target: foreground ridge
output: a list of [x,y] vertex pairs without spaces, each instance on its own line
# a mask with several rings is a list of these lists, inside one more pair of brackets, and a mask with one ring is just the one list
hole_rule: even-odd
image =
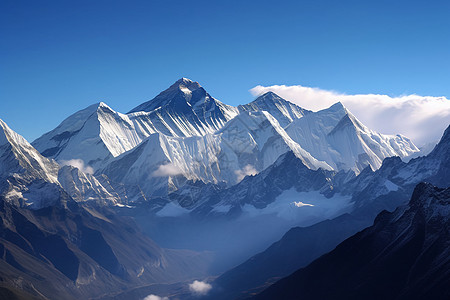
[[415,189],[409,204],[390,213],[385,211],[379,214],[372,226],[346,240],[335,249],[304,268],[281,280],[253,299],[332,299],[447,299],[450,295],[450,246],[448,242],[450,237],[449,225],[450,213],[450,188],[440,189],[428,183],[420,183]]

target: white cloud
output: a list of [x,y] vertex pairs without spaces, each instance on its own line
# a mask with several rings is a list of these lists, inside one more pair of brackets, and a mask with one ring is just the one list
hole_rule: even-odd
[[152,173],[152,176],[157,177],[175,176],[181,174],[182,174],[182,172],[180,168],[171,163],[167,163],[169,164],[160,165],[157,170]]
[[169,298],[167,297],[162,297],[155,295],[151,294],[147,296],[142,300],[169,300]]
[[257,171],[252,165],[248,164],[242,169],[234,171],[235,175],[236,174],[238,182],[239,182],[246,176],[250,175],[254,175],[258,173]]
[[249,91],[256,96],[271,91],[288,100],[304,108],[315,111],[326,108],[339,101],[343,103],[357,118],[370,128],[384,134],[395,134],[400,133],[410,138],[419,146],[440,139],[445,129],[450,123],[450,100],[444,97],[439,97],[412,95],[408,95],[396,97],[391,97],[387,95],[371,94],[364,94],[348,95],[332,91],[298,85],[294,86],[278,85],[271,86],[256,86]]
[[84,173],[91,174],[95,173],[94,172],[94,170],[91,166],[85,165],[84,161],[80,159],[74,159],[70,160],[63,160],[59,161],[59,164],[63,166],[69,165],[77,168]]
[[201,296],[206,295],[212,288],[211,284],[205,283],[207,282],[195,280],[193,283],[189,284],[189,289],[194,295]]

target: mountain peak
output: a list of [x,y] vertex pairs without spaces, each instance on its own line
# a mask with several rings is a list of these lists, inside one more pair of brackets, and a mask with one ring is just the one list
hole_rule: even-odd
[[101,101],[102,102],[97,103],[98,108],[99,107],[103,107],[110,108],[106,103]]
[[281,98],[280,96],[275,93],[271,91],[269,91],[259,96],[257,99],[260,98]]
[[249,103],[244,105],[240,105],[238,108],[240,112],[247,111],[268,111],[280,124],[284,128],[294,120],[301,118],[307,114],[311,112],[304,109],[284,99],[272,91],[269,91],[257,97],[256,99]]
[[449,125],[446,130],[445,130],[441,139],[435,147],[430,154],[430,156],[434,157],[441,156],[439,157],[444,157],[448,156],[450,143],[450,125]]
[[187,78],[183,77],[179,79],[174,83],[177,84],[190,84],[195,82]]
[[28,145],[28,143],[22,136],[18,134],[14,131],[1,119],[0,120],[0,145],[5,145],[3,144],[11,143],[11,139],[15,142],[19,144],[23,144]]
[[254,103],[268,103],[266,104],[273,103],[277,103],[275,102],[286,104],[291,104],[290,102],[284,99],[275,93],[271,91],[269,91],[259,96],[253,101],[249,104]]
[[348,112],[345,106],[344,106],[342,102],[339,101],[337,102],[328,108],[327,110],[332,111],[345,111],[346,113]]
[[111,109],[106,103],[101,101],[102,102],[93,103],[95,104],[90,105],[84,109],[81,110],[76,113],[83,112],[87,113],[85,114],[90,114],[94,113],[99,110],[104,108],[108,109],[112,110]]
[[6,123],[1,119],[0,120],[0,145],[3,145],[7,143],[8,141],[6,134],[6,131],[8,127]]
[[[179,107],[184,106],[192,100],[197,101],[205,98],[209,96],[199,83],[183,77],[175,82],[170,87],[159,94],[156,97],[149,101],[145,102],[129,111],[128,113],[132,113],[142,111],[149,112],[161,107],[168,105],[177,106]],[[195,93],[195,96],[192,95]]]
[[5,129],[9,127],[7,125],[1,118],[0,120],[0,128],[2,131],[7,130]]
[[[21,174],[25,173],[29,174],[22,179],[27,180],[31,178],[39,178],[54,183],[56,182],[56,177],[58,166],[56,162],[48,159],[40,155],[38,151],[30,145],[27,140],[11,129],[9,127],[4,121],[0,120],[0,146],[7,145],[6,149],[4,146],[0,151],[0,177],[5,175],[9,176],[14,173]],[[0,193],[5,192],[4,188],[9,185],[0,187]],[[13,193],[9,195],[16,199],[17,197]]]
[[201,86],[198,82],[195,82],[187,78],[183,77],[182,78],[178,80],[167,89],[166,91],[176,89],[178,89],[186,93],[192,92],[202,87]]

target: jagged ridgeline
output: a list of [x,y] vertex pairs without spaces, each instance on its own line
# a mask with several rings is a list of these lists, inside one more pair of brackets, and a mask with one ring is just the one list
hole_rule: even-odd
[[182,78],[154,98],[124,113],[117,112],[104,103],[95,104],[68,117],[56,128],[30,143],[0,120],[0,255],[0,297],[64,299],[96,298],[134,299],[157,293],[180,299],[193,297],[187,284],[196,280],[210,281],[209,297],[216,299],[244,298],[258,293],[274,282],[309,264],[357,232],[369,226],[382,210],[392,211],[407,203],[416,185],[423,180],[442,187],[449,187],[449,128],[431,154],[409,160],[409,156],[419,156],[419,150],[410,139],[401,135],[385,135],[369,129],[339,102],[326,109],[315,112],[304,109],[270,92],[260,96],[250,103],[236,107],[224,104],[211,96],[199,83]]
[[179,188],[182,183],[172,178],[179,176],[189,180],[200,180],[206,183],[224,183],[229,186],[238,183],[244,176],[258,173],[270,166],[281,155],[289,151],[294,152],[309,169],[352,170],[357,174],[369,165],[374,170],[379,168],[384,158],[392,156],[406,157],[419,151],[409,138],[399,135],[393,136],[380,134],[368,129],[340,103],[318,112],[313,112],[303,109],[271,92],[262,95],[249,104],[235,107],[224,104],[211,96],[196,82],[183,77],[153,99],[138,106],[126,114],[118,113],[104,103],[98,103],[76,113],[66,119],[56,128],[31,143],[43,155],[61,162],[80,160],[87,166],[92,167],[96,174],[105,174],[116,181],[140,186],[147,196],[156,195],[160,196]]

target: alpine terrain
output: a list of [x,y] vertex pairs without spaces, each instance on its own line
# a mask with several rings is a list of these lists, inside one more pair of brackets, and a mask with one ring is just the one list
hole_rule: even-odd
[[304,109],[272,92],[264,93],[251,102],[234,107],[223,103],[213,97],[197,82],[183,77],[155,97],[121,114],[103,102],[91,105],[67,117],[55,128],[30,143],[0,119],[0,299],[150,299],[244,299],[252,296],[258,299],[443,299],[449,296],[449,261],[448,207],[450,179],[450,127],[445,131],[440,141],[431,151],[421,152],[412,140],[402,135],[387,135],[368,128],[337,99],[331,107],[317,111]]

